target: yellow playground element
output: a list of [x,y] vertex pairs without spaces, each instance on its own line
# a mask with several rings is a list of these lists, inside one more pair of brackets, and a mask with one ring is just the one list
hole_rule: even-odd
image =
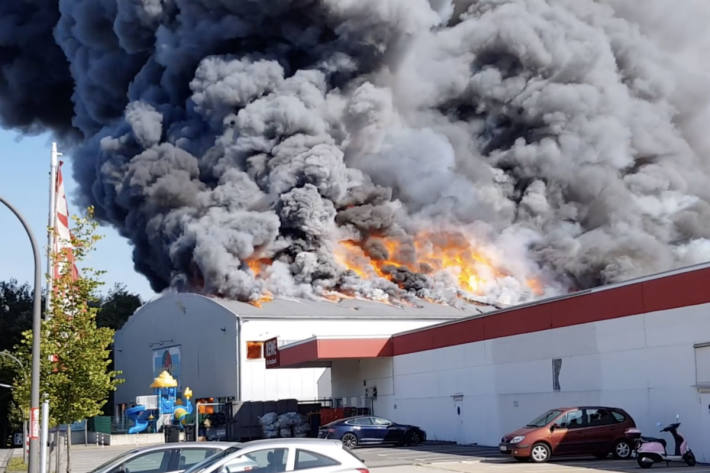
[[162,371],[158,377],[154,378],[153,383],[149,386],[152,388],[162,388],[177,387],[178,384],[175,378],[171,376],[168,371]]

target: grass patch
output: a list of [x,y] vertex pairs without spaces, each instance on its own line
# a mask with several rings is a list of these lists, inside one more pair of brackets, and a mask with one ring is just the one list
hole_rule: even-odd
[[15,472],[28,471],[28,464],[24,463],[22,457],[12,457],[8,463],[6,471],[9,472]]

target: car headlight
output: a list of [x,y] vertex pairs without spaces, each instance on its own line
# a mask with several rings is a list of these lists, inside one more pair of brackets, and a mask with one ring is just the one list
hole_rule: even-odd
[[511,439],[509,443],[514,444],[516,444],[521,442],[524,440],[525,436],[515,436],[515,437]]

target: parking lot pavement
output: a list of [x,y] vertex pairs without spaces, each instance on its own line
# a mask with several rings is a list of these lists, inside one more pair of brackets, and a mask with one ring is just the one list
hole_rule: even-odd
[[[451,444],[425,444],[420,446],[407,448],[360,448],[355,451],[356,455],[363,459],[372,473],[474,473],[589,473],[595,471],[618,472],[637,472],[641,470],[635,460],[620,461],[611,459],[601,460],[587,457],[576,459],[556,459],[546,464],[520,463],[509,457],[500,455],[495,448],[476,446],[462,446]],[[651,472],[678,472],[680,468],[687,468],[684,464],[674,463],[670,467],[654,465]],[[697,465],[688,471],[694,473],[710,473],[710,465]]]
[[[640,472],[641,470],[634,460],[621,461],[609,459],[599,460],[591,458],[569,459],[556,459],[546,464],[519,463],[509,457],[500,455],[496,448],[471,445],[470,446],[431,442],[415,447],[390,448],[386,447],[368,447],[355,449],[355,454],[363,459],[372,473],[528,473],[590,473],[594,471],[617,472]],[[115,447],[72,446],[72,473],[86,473],[98,465],[124,451],[136,447],[132,446]],[[668,467],[655,465],[650,472],[671,472],[688,471],[688,473],[710,473],[710,465],[697,465],[693,469],[684,470],[685,466],[676,463]]]
[[[90,445],[86,446],[82,445],[72,445],[71,457],[72,467],[72,473],[87,473],[97,466],[126,451],[136,448],[136,445],[114,446],[109,446],[101,447]],[[62,450],[62,458],[64,463],[66,459],[65,454],[66,450]],[[52,467],[49,469],[54,472],[54,463],[51,463]],[[49,460],[54,462],[54,456]]]

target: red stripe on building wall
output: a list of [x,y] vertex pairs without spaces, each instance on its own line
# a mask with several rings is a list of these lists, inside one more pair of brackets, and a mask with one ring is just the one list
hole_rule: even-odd
[[379,339],[322,339],[318,340],[318,355],[319,359],[367,358],[383,356],[392,356],[393,352],[392,342],[390,338],[381,338]]
[[282,367],[295,365],[319,359],[317,358],[317,340],[310,340],[309,341],[290,347],[284,350],[279,350],[279,364],[272,367]]
[[393,336],[393,354],[398,355],[491,339],[599,321],[710,302],[710,267],[630,284],[614,288],[569,297],[519,308],[515,308],[460,321],[423,329],[413,332]]
[[279,350],[279,363],[273,366],[266,367],[286,367],[295,366],[310,362],[342,359],[388,357],[393,355],[393,347],[391,338],[382,338],[372,339],[315,339],[284,348]]

